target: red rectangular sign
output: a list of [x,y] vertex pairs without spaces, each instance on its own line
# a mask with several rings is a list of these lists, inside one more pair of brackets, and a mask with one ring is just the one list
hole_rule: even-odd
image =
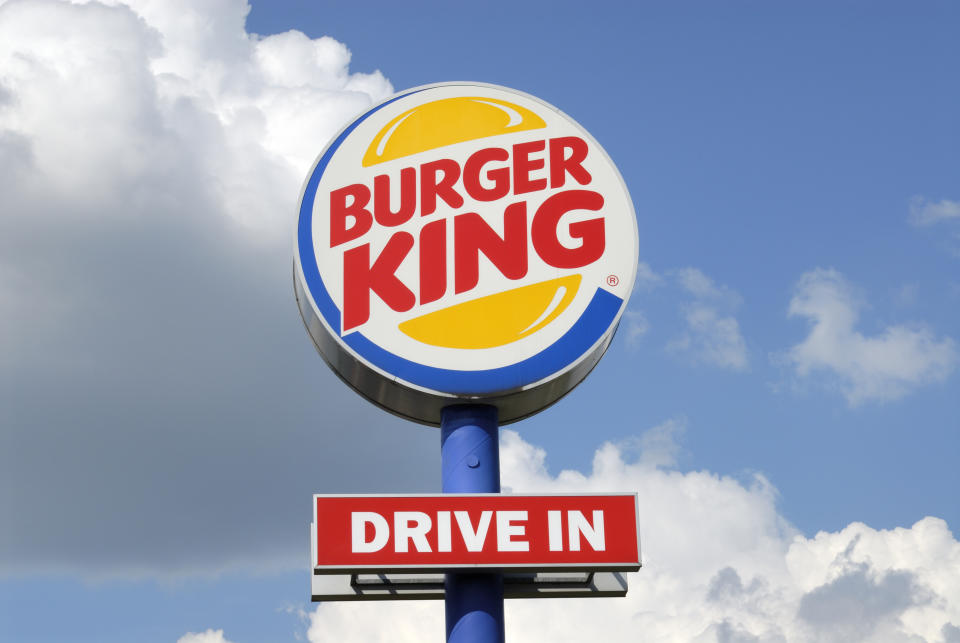
[[640,565],[636,494],[562,495],[449,494],[436,496],[412,495],[371,496],[314,496],[313,559],[314,573],[345,573],[482,568],[540,571],[582,570],[635,571]]

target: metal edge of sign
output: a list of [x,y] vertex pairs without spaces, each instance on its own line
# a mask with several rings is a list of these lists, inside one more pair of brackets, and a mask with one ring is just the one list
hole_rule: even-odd
[[[430,426],[439,426],[441,408],[453,403],[487,403],[498,407],[500,425],[506,425],[533,415],[558,401],[582,382],[603,356],[615,335],[629,299],[629,294],[623,300],[604,333],[586,350],[563,369],[532,383],[483,395],[452,394],[425,388],[387,373],[349,347],[318,312],[319,308],[307,283],[300,256],[300,215],[307,190],[320,163],[332,146],[337,145],[368,116],[388,104],[424,90],[447,86],[476,86],[516,94],[557,113],[581,130],[614,171],[629,207],[634,235],[635,254],[639,257],[639,238],[634,204],[622,175],[602,145],[576,120],[555,106],[531,94],[504,86],[476,81],[449,81],[418,86],[395,94],[359,113],[338,132],[316,158],[303,182],[298,201],[298,223],[294,232],[293,278],[295,293],[302,320],[318,352],[338,377],[370,402],[399,417]],[[635,283],[637,267],[634,263],[629,283]]]
[[529,497],[533,498],[546,497],[609,497],[638,496],[637,492],[558,492],[536,493],[503,493],[483,492],[481,493],[410,493],[406,494],[398,493],[379,493],[336,494],[316,493],[312,494],[312,498],[398,498],[463,498],[478,497],[501,498],[518,498]]
[[[422,576],[408,575],[381,576],[377,582],[361,582],[354,574],[315,576],[311,577],[311,598],[312,602],[337,601],[430,600],[445,599],[444,575],[436,573]],[[544,574],[506,574],[504,578],[504,599],[557,598],[590,598],[623,597],[627,594],[628,584],[626,576],[620,572],[596,572],[581,581],[559,580]]]
[[434,564],[406,565],[402,564],[386,565],[318,566],[313,567],[313,575],[364,574],[406,573],[453,572],[461,571],[508,572],[585,572],[593,571],[630,572],[638,571],[641,567],[640,562],[629,562],[601,563],[570,563],[556,564],[532,562],[515,564],[493,563],[455,564]]
[[[310,561],[311,569],[316,569],[318,559],[317,540],[316,510],[314,507],[314,519],[310,526]],[[311,575],[315,575],[315,573]]]
[[636,513],[639,514],[639,507],[638,494],[634,492],[560,492],[538,493],[494,493],[424,493],[394,494],[386,493],[382,494],[370,493],[346,494],[330,494],[316,493],[312,494],[314,502],[313,515],[316,521],[316,507],[315,500],[319,498],[435,498],[439,499],[458,498],[541,498],[564,497],[622,497],[629,496],[634,497]]
[[639,567],[642,567],[643,556],[642,555],[641,540],[639,518],[640,514],[639,505],[639,494],[635,492],[631,494],[634,496],[635,506],[635,519],[636,521],[635,530],[637,541],[637,555]]

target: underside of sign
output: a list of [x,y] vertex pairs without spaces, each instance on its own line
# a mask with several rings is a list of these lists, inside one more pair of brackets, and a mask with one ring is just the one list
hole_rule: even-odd
[[[444,599],[444,574],[404,574],[390,573],[386,574],[312,574],[312,601],[402,600]],[[627,594],[627,580],[625,572],[586,572],[556,573],[533,572],[529,573],[504,573],[504,598],[550,598],[621,597]]]

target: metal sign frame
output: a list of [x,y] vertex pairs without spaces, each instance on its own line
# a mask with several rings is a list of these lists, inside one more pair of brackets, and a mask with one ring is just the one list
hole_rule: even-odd
[[[394,600],[440,600],[446,598],[444,573],[422,574],[366,574],[313,574],[311,586],[311,598],[312,602]],[[535,572],[528,573],[508,572],[503,575],[503,593],[505,599],[616,597],[626,596],[628,585],[626,573],[620,572],[599,571],[595,572],[553,573]]]

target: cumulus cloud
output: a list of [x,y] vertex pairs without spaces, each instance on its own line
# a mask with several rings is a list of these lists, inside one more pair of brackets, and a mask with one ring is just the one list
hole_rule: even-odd
[[201,633],[196,633],[190,632],[179,638],[176,643],[231,643],[224,635],[223,630],[215,630],[209,629]]
[[787,351],[784,358],[801,378],[817,374],[832,376],[830,384],[840,390],[851,405],[872,401],[889,401],[900,397],[924,384],[943,380],[955,370],[959,358],[956,342],[950,337],[937,338],[931,330],[920,325],[893,325],[870,337],[856,329],[864,303],[849,282],[835,270],[817,269],[802,275],[789,306],[789,316],[808,319],[810,332],[804,340]]
[[696,304],[684,307],[683,315],[686,325],[686,333],[668,343],[667,349],[671,351],[691,354],[699,361],[720,367],[740,371],[745,370],[748,366],[747,349],[736,319],[731,316],[724,316],[712,307]]
[[915,225],[926,226],[946,221],[960,219],[960,202],[943,199],[937,202],[929,201],[921,196],[914,196],[910,203],[909,212],[909,221]]
[[690,267],[674,270],[673,274],[679,284],[685,291],[699,299],[707,299],[736,298],[736,295],[726,287],[719,286],[709,277],[698,269]]
[[635,346],[639,343],[641,339],[650,330],[650,324],[643,312],[639,311],[627,310],[624,314],[624,320],[626,324],[627,345]]
[[[623,321],[625,325],[627,343],[631,348],[635,348],[650,329],[650,322],[642,311],[634,309],[625,311]],[[649,292],[662,284],[663,278],[653,270],[648,263],[642,261],[638,263],[634,290]]]
[[662,284],[663,279],[659,274],[654,271],[648,263],[642,261],[638,262],[635,288],[642,290],[650,290]]
[[728,287],[719,285],[697,268],[688,267],[670,272],[684,292],[693,298],[680,308],[685,328],[683,333],[667,343],[667,351],[686,356],[694,361],[736,371],[745,371],[749,365],[748,350],[737,319],[729,312],[740,304],[740,296]]
[[[169,574],[256,564],[276,569],[301,566],[310,495],[318,489],[431,489],[436,453],[434,432],[392,419],[346,391],[314,352],[300,322],[291,287],[291,240],[300,186],[311,162],[346,119],[393,91],[383,74],[351,72],[349,49],[331,38],[312,39],[297,31],[262,38],[245,30],[245,0],[68,2],[57,0],[9,0],[0,9],[0,352],[0,573]],[[359,481],[350,463],[374,463]]]
[[[671,441],[684,424],[673,420],[624,444],[604,444],[596,451],[590,473],[566,470],[554,476],[547,473],[547,453],[510,431],[503,431],[501,460],[504,485],[514,492],[589,492],[634,491],[638,493],[644,568],[630,575],[628,596],[618,599],[509,600],[506,607],[507,640],[583,641],[584,636],[605,641],[649,641],[846,643],[850,642],[949,641],[957,634],[960,614],[960,545],[942,520],[927,517],[910,527],[881,531],[856,522],[837,532],[823,532],[809,538],[798,533],[777,513],[777,493],[760,474],[743,482],[703,471],[677,471]],[[310,615],[308,638],[312,642],[344,641],[423,641],[443,635],[443,607],[441,602],[323,603]]]

